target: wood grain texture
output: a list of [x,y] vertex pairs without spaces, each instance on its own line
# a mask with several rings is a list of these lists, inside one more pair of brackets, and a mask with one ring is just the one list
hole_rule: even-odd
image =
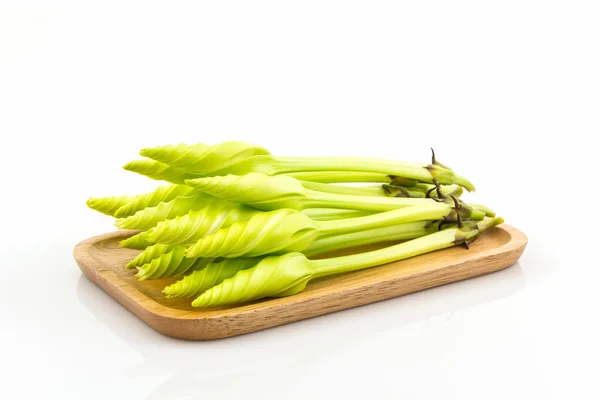
[[161,294],[162,287],[177,280],[175,278],[138,282],[133,275],[134,271],[125,269],[124,265],[140,251],[120,248],[117,242],[135,233],[131,231],[117,231],[94,237],[81,242],[74,248],[74,257],[85,276],[154,329],[163,334],[182,339],[201,340],[221,338],[243,334],[386,299],[500,270],[513,265],[523,253],[527,243],[527,237],[515,228],[504,224],[487,232],[475,241],[469,251],[461,246],[443,250],[369,269],[312,281],[302,293],[289,297],[259,301],[239,306],[201,309],[191,307],[189,299],[167,299]]

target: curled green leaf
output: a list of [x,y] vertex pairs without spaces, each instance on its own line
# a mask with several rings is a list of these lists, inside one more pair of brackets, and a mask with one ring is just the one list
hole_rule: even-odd
[[212,259],[195,259],[185,258],[185,247],[181,246],[173,246],[171,250],[143,265],[139,267],[136,276],[137,280],[146,280],[180,276],[193,269],[201,269],[209,263]]
[[275,297],[296,294],[303,290],[308,282],[314,275],[309,261],[301,253],[288,253],[283,255],[267,257],[253,267],[239,271],[235,275],[208,289],[193,301],[191,306],[198,307],[204,307],[226,305],[246,302],[266,297]]
[[359,270],[454,246],[458,244],[472,241],[480,233],[502,222],[501,218],[483,220],[474,228],[467,230],[456,228],[447,229],[399,244],[373,251],[354,255],[316,260],[309,260],[300,253],[289,253],[279,256],[268,256],[253,267],[237,272],[234,276],[207,290],[192,302],[192,306],[199,307],[221,306],[242,303],[267,297],[280,297],[294,295],[303,290],[311,279]]
[[130,196],[110,196],[112,197],[93,198],[87,199],[87,206],[92,209],[100,212],[106,215],[114,216],[116,211],[124,205],[131,201],[132,197]]
[[193,272],[180,280],[164,288],[163,293],[168,298],[180,298],[195,297],[211,287],[216,285],[233,276],[241,270],[251,268],[259,262],[262,258],[237,258],[233,259],[221,259],[213,261],[204,268]]
[[191,173],[199,175],[205,175],[226,168],[250,157],[260,155],[269,155],[270,153],[264,148],[244,142],[238,141],[228,141],[211,146],[200,143],[193,145],[180,144],[173,146],[170,145],[143,149],[140,151],[140,155],[153,159],[173,167],[180,167]]
[[120,246],[125,248],[142,250],[155,243],[148,239],[146,230],[130,237],[124,240],[120,241]]
[[147,247],[132,260],[126,265],[126,268],[131,269],[142,266],[143,265],[149,263],[154,259],[158,258],[164,254],[170,251],[174,248],[174,245],[168,244],[162,244],[158,243]]
[[134,172],[148,177],[155,180],[162,180],[176,184],[183,184],[186,179],[190,179],[198,177],[200,175],[190,173],[185,170],[167,165],[150,159],[133,160],[122,167],[128,171]]
[[292,251],[300,251],[312,243],[318,235],[316,223],[302,213],[289,209],[282,209],[274,211],[256,214],[247,221],[237,222],[225,229],[219,229],[214,233],[199,240],[187,250],[187,257],[226,257],[230,258],[244,256],[252,257],[283,250]]
[[260,211],[240,204],[226,201],[213,197],[213,200],[200,210],[191,210],[187,214],[163,221],[147,231],[147,236],[150,241],[161,243],[191,244],[206,235],[212,233],[221,228],[230,226],[234,222],[247,220],[254,215],[261,213]]
[[[321,253],[381,242],[393,242],[414,239],[438,231],[437,224],[432,224],[428,221],[421,221],[343,234],[324,237],[313,242],[303,253],[307,256],[313,256]],[[249,258],[240,257],[234,258],[218,259],[200,271],[195,272],[165,289],[164,293],[171,297],[193,297],[213,286],[232,276],[238,271],[255,265],[262,257]],[[451,224],[444,227],[450,228],[457,226]]]
[[394,198],[379,196],[358,196],[330,193],[325,193],[304,188],[301,182],[289,176],[270,176],[258,173],[250,173],[242,176],[233,175],[210,177],[186,180],[187,184],[201,191],[219,198],[250,205],[256,208],[264,210],[273,210],[283,208],[302,210],[308,208],[340,208],[373,211],[384,211],[421,204],[430,204],[435,201],[428,199]]
[[155,206],[145,208],[128,217],[116,220],[116,226],[122,229],[149,229],[155,226],[160,222],[174,218],[185,214],[192,210],[200,210],[216,200],[223,203],[223,200],[215,198],[212,196],[201,193],[197,193],[189,196],[179,196],[170,201],[162,202]]
[[429,204],[404,208],[368,216],[341,220],[327,221],[314,221],[300,212],[290,209],[284,209],[256,214],[246,221],[235,222],[229,228],[221,229],[200,239],[187,250],[187,257],[226,257],[230,258],[243,256],[252,257],[285,251],[302,251],[312,244],[319,236],[323,237],[327,236],[371,229],[417,221],[456,219],[454,208],[444,203],[433,203]]
[[318,171],[348,171],[364,173],[388,174],[407,180],[413,180],[432,184],[436,180],[441,184],[458,184],[470,190],[474,190],[473,186],[469,181],[437,163],[426,165],[418,163],[403,162],[366,158],[340,157],[275,157],[264,149],[247,143],[231,141],[212,146],[208,146],[203,144],[191,145],[164,146],[143,150],[142,154],[169,165],[179,170],[184,170],[191,174],[202,175],[221,175],[232,174],[241,175],[253,172],[257,172],[269,175],[277,175],[291,173]]
[[194,189],[186,185],[164,185],[166,186],[161,186],[151,192],[134,196],[127,203],[123,205],[115,212],[114,216],[117,218],[122,218],[134,215],[135,213],[148,207],[153,207],[163,202],[168,202],[179,196],[186,196],[197,193]]

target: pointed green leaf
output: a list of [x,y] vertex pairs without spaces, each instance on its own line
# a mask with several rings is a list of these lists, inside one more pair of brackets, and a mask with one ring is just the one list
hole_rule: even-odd
[[153,207],[163,202],[168,202],[180,196],[187,196],[201,193],[186,185],[163,185],[151,192],[134,196],[125,204],[116,211],[114,215],[115,217],[120,218],[128,217],[134,215],[135,213],[148,207]]
[[188,249],[187,257],[226,257],[230,258],[243,256],[252,257],[282,251],[300,251],[307,247],[315,240],[319,233],[315,224],[310,218],[297,211],[289,209],[282,209],[274,211],[255,214],[249,220],[234,223],[229,228],[216,230],[218,231],[201,239]]
[[213,201],[200,210],[191,210],[187,214],[163,221],[147,231],[148,238],[153,242],[164,243],[187,244],[192,244],[204,236],[212,233],[221,228],[228,227],[233,223],[239,221],[244,221],[256,214],[261,213],[261,211],[239,204],[213,198]]
[[205,175],[228,167],[247,158],[257,155],[269,155],[270,153],[264,148],[251,144],[239,141],[228,141],[212,146],[206,145],[201,143],[193,145],[180,144],[173,146],[170,145],[144,149],[140,151],[140,154],[173,167],[180,168],[188,172],[200,175]]
[[239,271],[245,269],[250,268],[257,264],[262,258],[246,258],[224,259],[215,260],[202,269],[196,271],[176,282],[166,287],[163,292],[167,298],[180,298],[195,297],[211,287],[216,285],[233,276]]
[[183,184],[186,179],[192,179],[198,177],[198,174],[192,174],[182,169],[168,166],[168,165],[149,159],[133,160],[122,167],[125,168],[123,169],[143,175],[155,180],[162,180],[176,184]]
[[110,216],[114,216],[118,209],[119,209],[130,201],[131,201],[132,197],[130,196],[110,196],[112,197],[93,198],[87,199],[87,206],[92,209],[98,211],[102,213]]

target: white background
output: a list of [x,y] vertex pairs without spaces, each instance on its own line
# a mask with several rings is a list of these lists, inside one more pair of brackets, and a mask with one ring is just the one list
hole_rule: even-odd
[[[2,398],[35,399],[270,399],[391,398],[414,399],[600,398],[597,386],[599,349],[598,170],[596,139],[600,131],[600,13],[598,1],[418,1],[323,1],[106,2],[0,3],[0,211],[0,369]],[[518,264],[503,272],[375,304],[232,339],[207,342],[182,342],[157,334],[81,276],[70,252],[79,240],[114,229],[111,219],[85,208],[87,197],[141,192],[157,183],[120,169],[141,147],[170,143],[220,142],[229,138],[259,143],[279,155],[350,155],[427,161],[433,145],[440,160],[471,179],[479,190],[468,199],[488,205],[529,236],[530,244]]]

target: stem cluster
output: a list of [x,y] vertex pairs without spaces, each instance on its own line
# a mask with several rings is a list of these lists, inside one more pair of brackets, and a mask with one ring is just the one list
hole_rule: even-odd
[[[116,227],[141,231],[121,242],[121,246],[143,250],[125,266],[137,271],[136,277],[141,280],[183,277],[162,290],[167,297],[193,298],[192,305],[198,307],[233,305],[263,298],[286,296],[298,293],[313,279],[372,267],[457,245],[468,247],[483,232],[503,222],[489,207],[465,203],[461,197],[464,191],[474,191],[474,184],[437,160],[433,151],[430,164],[366,158],[332,157],[277,157],[262,147],[238,141],[229,141],[212,146],[203,144],[164,146],[140,150],[144,159],[129,162],[124,169],[170,183],[149,193],[88,199],[88,207],[116,218]],[[350,255],[327,258],[327,252],[351,248]],[[379,243],[384,247],[371,251],[364,251],[361,246]]]

